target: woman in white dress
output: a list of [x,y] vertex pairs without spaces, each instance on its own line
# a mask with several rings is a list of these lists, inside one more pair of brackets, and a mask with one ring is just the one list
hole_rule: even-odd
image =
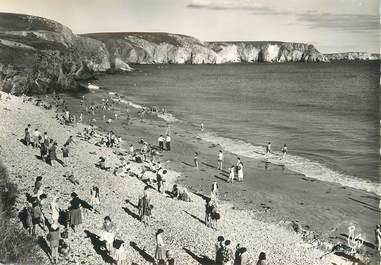
[[105,241],[106,248],[106,252],[107,250],[110,254],[112,248],[115,237],[115,227],[111,220],[112,219],[108,216],[105,216],[103,226],[102,241]]
[[239,163],[238,168],[238,181],[241,182],[243,181],[243,163],[241,163],[243,162]]

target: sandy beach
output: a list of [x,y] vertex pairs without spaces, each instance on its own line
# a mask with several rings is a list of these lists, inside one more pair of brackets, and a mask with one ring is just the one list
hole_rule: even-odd
[[[248,254],[254,265],[260,252],[266,252],[269,264],[349,264],[349,261],[334,254],[329,254],[320,259],[325,254],[324,245],[328,250],[333,244],[308,243],[284,221],[299,221],[302,226],[307,226],[318,234],[321,242],[329,236],[339,236],[333,240],[339,243],[345,243],[345,234],[346,224],[355,219],[365,232],[372,231],[373,224],[367,222],[379,214],[375,208],[375,195],[349,189],[344,189],[337,185],[308,180],[301,176],[277,167],[265,169],[261,162],[251,165],[245,164],[245,183],[225,184],[226,173],[219,173],[215,167],[218,147],[208,145],[197,138],[193,132],[184,132],[179,129],[173,133],[173,152],[165,152],[159,158],[165,168],[170,169],[166,184],[166,190],[171,189],[173,183],[177,182],[193,191],[191,195],[192,202],[185,202],[173,199],[152,189],[149,190],[154,207],[153,216],[149,225],[145,227],[138,219],[136,206],[145,184],[135,177],[121,177],[95,167],[99,157],[103,156],[107,158],[107,166],[114,167],[120,164],[120,157],[110,148],[96,146],[92,143],[75,138],[76,144],[71,148],[67,168],[57,164],[51,166],[36,158],[39,151],[21,144],[26,124],[30,123],[33,128],[38,127],[41,131],[45,131],[62,146],[70,135],[74,135],[83,130],[84,124],[73,127],[60,125],[56,119],[54,110],[46,110],[31,103],[23,103],[22,99],[2,93],[0,104],[0,116],[2,124],[7,126],[0,126],[1,157],[10,172],[10,180],[17,184],[20,192],[16,208],[21,211],[25,201],[25,193],[32,191],[35,176],[43,175],[43,192],[48,195],[49,202],[54,194],[61,198],[60,207],[65,210],[68,206],[70,192],[75,191],[83,200],[90,201],[90,186],[97,185],[100,189],[101,203],[98,214],[84,210],[84,222],[75,233],[70,231],[69,237],[72,251],[70,260],[77,264],[104,264],[109,260],[97,247],[97,235],[100,235],[103,218],[108,214],[117,226],[119,238],[126,241],[128,261],[134,264],[152,264],[155,251],[155,231],[163,227],[166,247],[174,251],[178,264],[211,264],[214,257],[214,244],[219,234],[231,240],[234,247],[238,243],[248,248]],[[137,147],[137,141],[142,137],[149,142],[155,143],[157,138],[156,132],[166,127],[166,123],[158,119],[151,119],[142,123],[134,116],[127,128],[128,135],[122,135],[125,144],[133,143]],[[204,225],[204,196],[208,196],[211,182],[218,180],[221,193],[221,218],[217,232]],[[202,154],[200,170],[192,168],[192,155],[195,150]],[[79,181],[79,185],[74,185],[62,176],[70,169]],[[138,174],[141,170],[142,164],[132,163],[131,171]],[[235,161],[235,155],[226,153],[227,164]],[[47,256],[41,248],[41,256],[49,263]],[[46,237],[45,232],[38,230],[39,236]],[[372,243],[373,235],[369,235],[368,241]],[[366,214],[369,218],[355,218]],[[372,252],[371,248],[364,246],[367,252]],[[69,264],[65,259],[61,264]]]

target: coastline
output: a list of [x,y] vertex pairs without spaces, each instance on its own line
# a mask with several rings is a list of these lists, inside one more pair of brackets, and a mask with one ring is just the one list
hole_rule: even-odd
[[[37,151],[23,145],[19,140],[22,136],[25,124],[30,123],[42,130],[47,130],[52,137],[62,144],[70,134],[74,134],[83,128],[80,124],[77,128],[59,125],[55,119],[55,112],[51,110],[45,110],[30,103],[22,103],[22,99],[11,96],[8,101],[3,100],[7,94],[3,94],[0,111],[3,121],[10,125],[2,128],[1,138],[3,160],[10,170],[11,180],[18,184],[21,194],[29,191],[37,174],[44,174],[45,191],[50,199],[53,191],[61,196],[61,204],[67,203],[70,192],[74,190],[84,199],[89,198],[88,190],[91,185],[98,184],[101,188],[102,205],[99,209],[102,214],[85,213],[84,223],[77,233],[71,235],[73,240],[74,259],[85,264],[99,264],[103,263],[101,256],[97,255],[90,241],[83,233],[86,229],[97,235],[104,216],[109,214],[116,224],[126,242],[130,243],[127,250],[129,258],[139,264],[147,264],[146,256],[139,254],[137,248],[152,256],[154,251],[154,231],[160,227],[164,227],[165,233],[165,240],[170,248],[174,250],[180,264],[195,264],[205,259],[204,255],[209,258],[213,259],[213,243],[218,235],[223,235],[227,238],[248,248],[250,257],[255,260],[261,250],[267,252],[270,264],[330,264],[334,262],[338,264],[347,264],[344,260],[333,254],[328,255],[320,259],[324,252],[303,241],[299,235],[279,224],[258,221],[256,212],[233,209],[233,204],[224,201],[221,203],[222,219],[219,224],[219,230],[215,231],[208,228],[197,219],[203,219],[204,213],[204,200],[198,196],[191,194],[192,202],[188,203],[171,199],[153,191],[154,217],[151,225],[145,228],[135,219],[133,214],[136,210],[132,205],[136,202],[145,185],[139,180],[133,177],[121,178],[98,169],[93,165],[101,154],[107,157],[111,167],[119,163],[119,157],[113,153],[111,149],[96,146],[90,143],[78,140],[76,145],[72,148],[69,164],[79,178],[80,184],[75,187],[61,176],[68,169],[57,165],[52,167],[42,162],[34,157]],[[134,120],[129,132],[131,136],[140,130],[139,122]],[[168,162],[169,157],[163,155],[162,159],[167,167],[172,169],[172,162]],[[133,163],[132,171],[140,172],[139,165]],[[21,207],[24,198],[20,195],[17,207]],[[187,172],[181,172],[180,180]],[[176,177],[177,173],[171,171],[171,175]],[[174,136],[175,143],[180,136]],[[16,178],[19,174],[23,177]],[[151,121],[149,125],[156,123]],[[128,208],[127,212],[123,208]]]

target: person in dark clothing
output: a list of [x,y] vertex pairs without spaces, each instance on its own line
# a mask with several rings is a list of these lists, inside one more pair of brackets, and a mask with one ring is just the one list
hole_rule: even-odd
[[76,226],[82,224],[82,214],[81,209],[82,201],[74,191],[71,195],[72,200],[70,201],[69,214],[69,223],[71,228],[75,231]]
[[167,170],[163,170],[162,173],[158,172],[156,176],[157,177],[156,181],[157,180],[158,191],[162,193],[164,192],[164,181],[165,181],[163,177],[165,174],[166,176]]
[[52,167],[52,161],[56,161],[63,166],[65,166],[64,162],[61,160],[57,158],[57,144],[55,141],[49,150],[49,154],[48,165],[49,163]]

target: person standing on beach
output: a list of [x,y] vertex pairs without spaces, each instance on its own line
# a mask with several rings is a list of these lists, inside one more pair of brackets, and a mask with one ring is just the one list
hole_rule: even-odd
[[159,148],[162,152],[164,149],[164,138],[161,134],[158,139]]
[[57,154],[56,152],[57,148],[57,144],[55,141],[52,146],[49,150],[49,157],[48,161],[49,165],[53,166],[52,165],[52,161],[56,161],[63,166],[65,166],[64,162],[61,160],[57,158]]
[[83,114],[81,111],[79,118],[79,123],[82,123],[83,119]]
[[97,205],[101,204],[100,203],[100,201],[99,188],[97,186],[93,186],[90,191],[90,197],[91,195],[90,203],[94,209]]
[[218,154],[218,170],[222,170],[223,160],[223,153],[221,149]]
[[200,126],[201,132],[205,131],[204,130],[204,124],[202,122]]
[[67,158],[68,158],[69,154],[69,150],[68,145],[66,142],[61,149],[62,150],[62,154],[64,159]]
[[165,141],[166,143],[166,150],[169,151],[171,150],[171,138],[169,134],[167,134],[166,137]]
[[33,131],[34,146],[35,148],[39,148],[39,139],[40,133],[38,129],[36,128],[34,132]]
[[281,151],[282,151],[282,160],[285,161],[288,150],[287,146],[285,143],[284,145]]
[[242,182],[243,180],[243,164],[240,160],[239,166],[238,164],[238,168],[237,177],[239,182]]
[[230,170],[229,177],[227,182],[229,183],[233,183],[234,179],[234,175],[235,167],[233,164],[230,168]]
[[211,198],[213,197],[217,198],[219,191],[218,193],[219,186],[218,188],[218,184],[217,182],[213,182],[212,184],[211,193]]
[[75,229],[78,225],[82,224],[82,216],[81,209],[82,201],[74,191],[71,195],[72,200],[70,202],[69,212],[70,212],[69,216],[70,216],[69,222],[70,226],[73,230],[75,233]]
[[47,237],[47,239],[49,242],[51,253],[52,264],[57,264],[58,259],[59,255],[58,250],[59,247],[60,233],[58,225],[55,223],[53,223],[50,228]]
[[377,225],[376,228],[375,233],[376,243],[376,247],[379,252],[381,249],[381,225]]
[[134,148],[133,144],[130,144],[130,149],[129,147],[130,155],[132,155],[134,154]]
[[165,246],[164,241],[162,235],[164,231],[162,230],[164,229],[158,229],[156,233],[156,247],[155,256],[156,264],[165,264]]
[[199,167],[198,154],[199,153],[195,152],[194,159],[194,164],[197,169],[199,169]]
[[149,187],[147,185],[144,189],[144,193],[143,195],[139,200],[138,206],[140,215],[140,219],[143,224],[147,225],[149,220],[149,216],[151,215],[151,200],[150,196],[148,192]]
[[168,170],[163,170],[162,172],[158,171],[156,175],[157,179],[157,182],[158,190],[161,194],[162,193],[164,192],[164,175],[166,175],[167,171]]
[[267,146],[266,147],[265,157],[267,160],[269,155],[272,151],[271,146],[271,142],[268,142]]
[[215,244],[215,260],[216,264],[221,265],[223,261],[223,257],[224,241],[224,237],[222,236],[218,236],[217,241]]
[[25,133],[24,140],[25,145],[28,146],[30,143],[31,145],[31,137],[30,130],[31,126],[29,123],[25,129]]

